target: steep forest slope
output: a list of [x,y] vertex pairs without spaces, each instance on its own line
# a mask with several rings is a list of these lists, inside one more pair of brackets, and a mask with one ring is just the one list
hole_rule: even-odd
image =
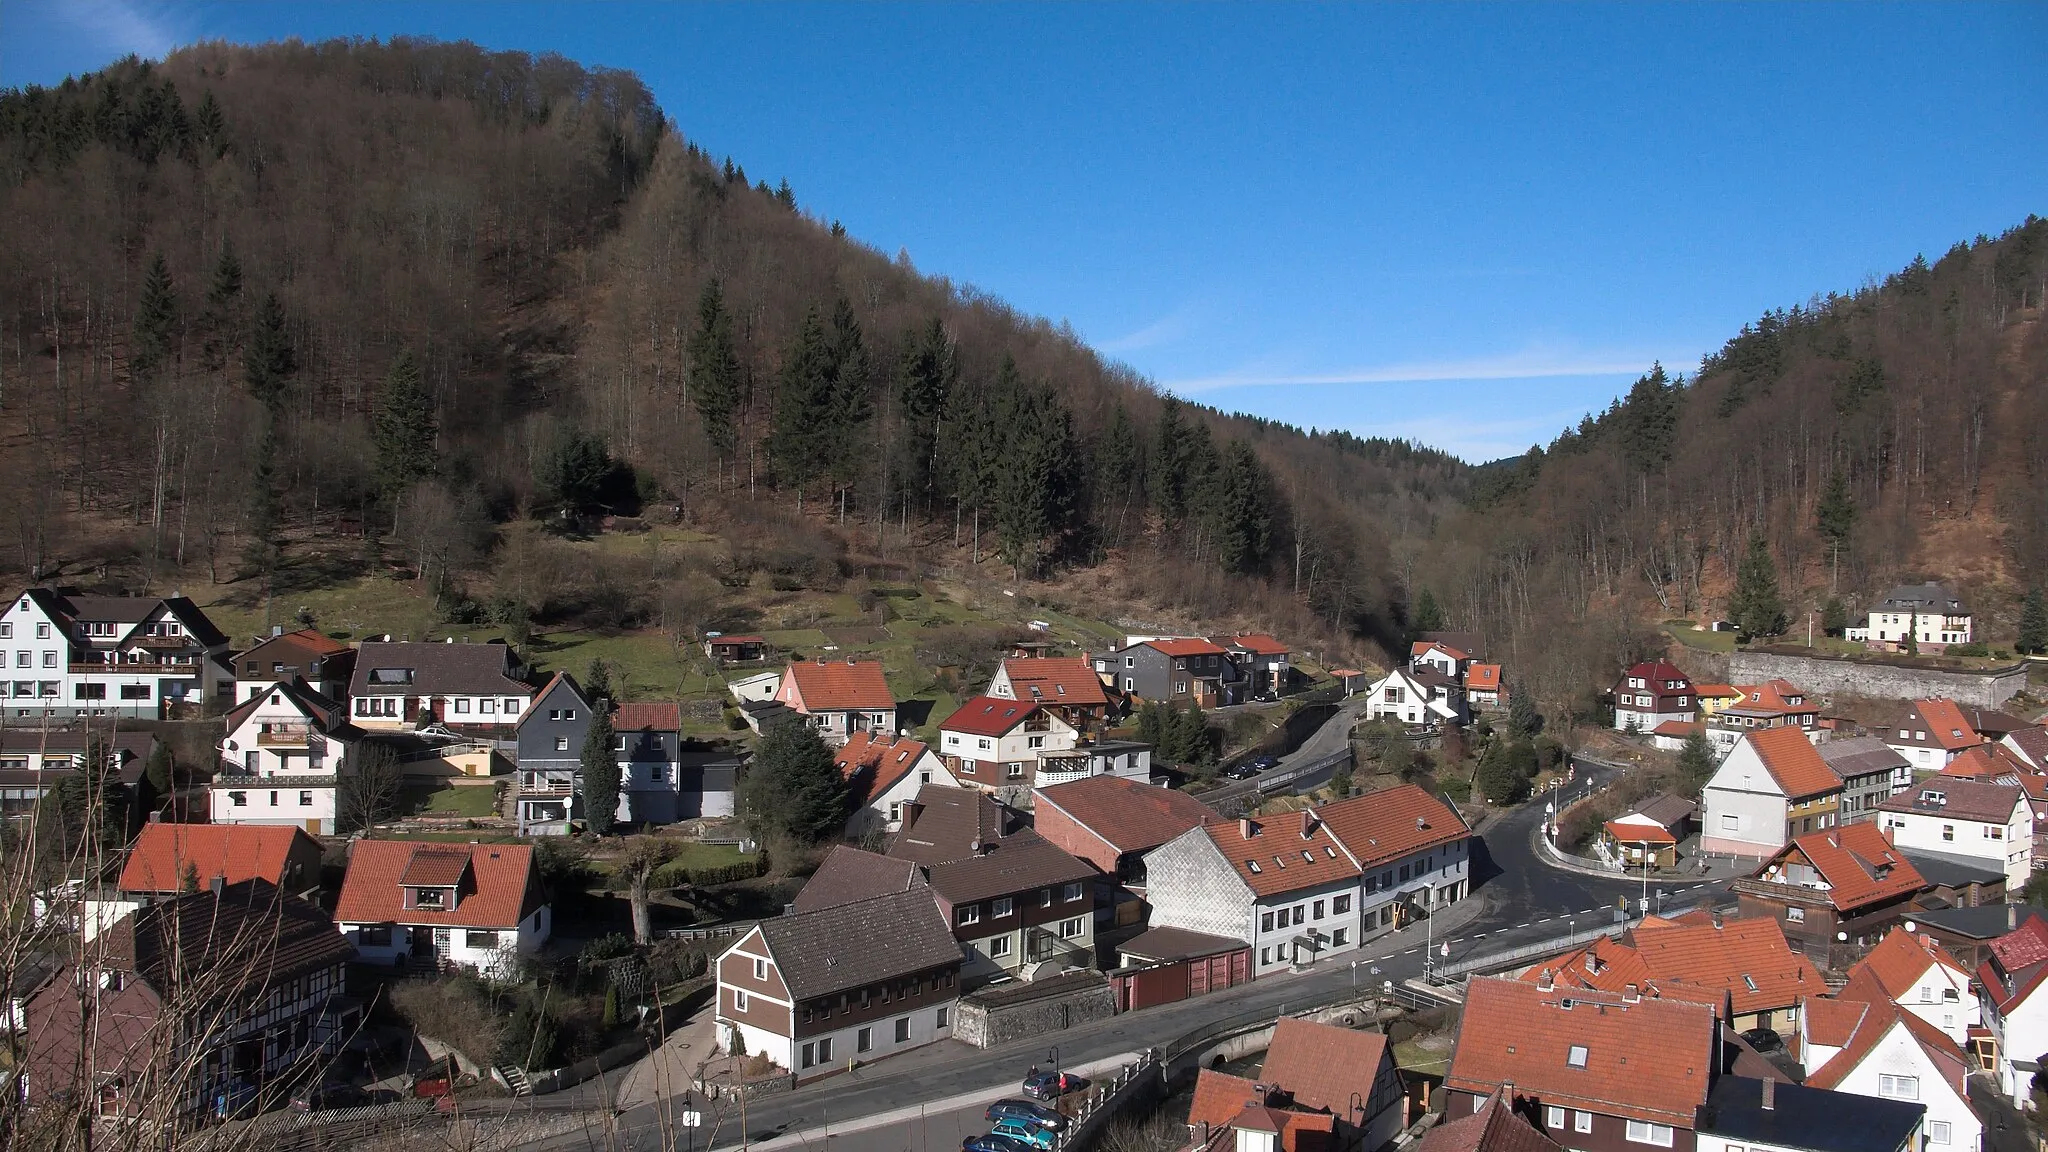
[[[1170,402],[1065,331],[864,246],[729,159],[714,159],[674,128],[633,76],[472,46],[405,41],[191,47],[154,66],[130,60],[58,88],[0,93],[0,401],[4,563],[13,576],[160,589],[210,580],[285,591],[401,560],[458,593],[501,594],[498,525],[649,508],[711,531],[903,575],[964,566],[993,580],[1094,571],[1136,607],[1197,621],[1260,623],[1340,643],[1400,632],[1402,540],[1425,539],[1463,497],[1468,469],[1448,456],[1402,443],[1323,435]],[[534,614],[571,613],[585,596],[520,582]],[[615,623],[646,616],[658,590],[641,590]]]
[[2023,591],[2048,579],[2048,327],[2041,322],[2048,283],[2048,220],[2033,218],[2003,235],[1958,245],[1931,265],[1922,258],[1880,283],[1766,314],[1708,357],[1690,381],[1653,370],[1607,410],[1520,458],[1480,469],[1468,511],[1445,522],[1415,572],[1455,621],[1505,639],[1528,675],[1563,693],[1605,679],[1617,660],[1662,644],[1644,623],[1724,614],[1736,565],[1755,534],[1766,540],[1798,627],[1832,595],[1855,609],[1899,579],[1941,579],[1959,584],[1993,641],[2010,644]]

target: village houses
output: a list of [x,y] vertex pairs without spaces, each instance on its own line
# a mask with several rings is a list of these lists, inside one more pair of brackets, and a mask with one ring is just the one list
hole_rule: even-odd
[[1111,721],[1112,705],[1108,689],[1088,658],[1013,654],[1001,661],[984,694],[1001,699],[1029,702],[1049,710],[1091,740]]
[[316,694],[299,679],[274,683],[261,695],[249,698],[226,715],[220,749],[220,768],[209,785],[213,821],[226,824],[292,825],[321,836],[338,833],[341,778],[350,771],[350,746],[364,735],[347,722],[344,706]]
[[355,650],[342,641],[336,640],[311,627],[288,632],[279,627],[273,628],[270,636],[232,659],[236,672],[236,699],[244,703],[274,684],[297,680],[328,700],[340,701],[346,698],[355,660]]
[[843,744],[855,731],[896,732],[897,706],[880,663],[849,658],[839,660],[820,657],[810,661],[792,661],[785,670],[772,701],[808,718],[829,746]]
[[1445,725],[1460,726],[1467,720],[1463,689],[1456,680],[1426,663],[1393,670],[1366,689],[1368,719],[1389,720],[1413,728],[1433,728]]
[[[1912,701],[1895,725],[1881,730],[1878,735],[1918,771],[1938,771],[1966,750],[1986,742],[1969,724],[1960,707],[1952,700],[1935,698]],[[1901,788],[1910,783],[1910,777],[1897,781]]]
[[2032,809],[2020,787],[1936,776],[1910,788],[1879,805],[1880,822],[1893,842],[1903,850],[1974,860],[2004,875],[2008,889],[2015,891],[2024,886],[2032,870],[2033,824]]
[[1935,581],[1921,584],[1897,586],[1871,607],[1862,627],[1850,627],[1844,637],[1893,650],[1906,648],[1908,635],[1921,651],[1940,652],[1950,645],[1971,643],[1974,619],[1955,591]]
[[901,829],[902,811],[925,785],[958,786],[958,782],[942,760],[924,743],[910,738],[864,732],[857,732],[835,751],[834,762],[848,787],[850,812],[846,834],[857,839],[878,833],[893,833]]
[[357,727],[374,731],[393,731],[438,726],[456,733],[496,738],[510,737],[536,691],[521,678],[527,673],[509,646],[499,643],[457,643],[451,640],[444,643],[369,641],[360,644],[349,688],[350,718]]
[[1691,680],[1675,666],[1663,661],[1645,661],[1629,667],[1614,688],[1614,727],[1617,731],[1649,733],[1668,721],[1693,722],[1698,719],[1699,708]]
[[179,596],[160,598],[73,595],[33,586],[19,593],[0,615],[0,659],[12,677],[0,683],[0,695],[14,724],[35,718],[120,717],[154,720],[172,718],[182,709],[194,710],[232,696],[234,676],[228,657],[228,640],[190,599]]
[[1182,708],[1191,703],[1205,709],[1240,702],[1244,679],[1224,647],[1204,638],[1157,637],[1153,638],[1129,637],[1125,646],[1092,657],[1097,674],[1105,684],[1135,699]]
[[1037,783],[1042,755],[1073,750],[1079,743],[1079,732],[1051,710],[1033,703],[990,696],[971,697],[940,724],[939,757],[960,786],[992,790],[1007,788],[1027,791]]
[[1894,1003],[1866,970],[1832,998],[1810,1000],[1798,1039],[1807,1085],[1866,1098],[1874,1106],[1895,1102],[1924,1106],[1924,1145],[1913,1152],[1979,1152],[1983,1126],[1968,1102],[1968,1065],[1959,1046],[1938,1028]]
[[333,917],[363,962],[430,971],[465,968],[494,979],[513,979],[521,958],[536,954],[551,936],[551,911],[545,899],[530,844],[460,844],[362,839],[351,844],[347,871]]
[[1928,887],[1925,878],[1878,824],[1862,821],[1799,836],[1765,860],[1749,877],[1736,880],[1733,886],[1743,917],[1768,917],[1780,923],[1789,939],[1809,954],[1826,960],[1838,941],[1855,945],[1875,941],[1911,909],[1916,896]]
[[1800,728],[1787,726],[1753,731],[1741,737],[1703,788],[1701,850],[1751,857],[1770,856],[1795,836],[1835,826],[1844,784]]
[[1968,1042],[1969,1031],[1981,1022],[1981,1010],[1971,986],[1971,974],[1931,936],[1919,934],[1902,924],[1893,929],[1848,972],[1852,979],[1866,971],[1889,1000],[1947,1036],[1959,1049]]

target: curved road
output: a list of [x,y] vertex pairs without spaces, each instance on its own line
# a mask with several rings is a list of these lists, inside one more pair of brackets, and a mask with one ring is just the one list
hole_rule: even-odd
[[[1451,960],[1509,949],[1612,923],[1618,899],[1640,897],[1641,881],[1568,872],[1544,863],[1533,844],[1545,802],[1542,797],[1483,824],[1473,850],[1474,896],[1436,917],[1447,929],[1438,937],[1434,921],[1375,939],[1369,947],[1298,974],[1269,978],[1209,996],[1135,1012],[986,1051],[941,1043],[785,1094],[749,1102],[745,1123],[746,1141],[761,1142],[930,1102],[961,1111],[960,1097],[1012,1088],[1027,1066],[1047,1060],[1047,1045],[1057,1043],[1064,1067],[1078,1068],[1109,1061],[1247,1011],[1280,1012],[1290,1000],[1297,1003],[1375,979],[1401,980],[1421,974],[1423,943],[1449,944]],[[663,1137],[663,1116],[651,1105],[621,1114],[616,1136],[584,1133],[538,1145],[550,1149],[587,1148],[595,1144],[624,1149],[670,1148],[683,1142]],[[691,1135],[699,1148],[742,1143],[740,1115],[730,1103],[705,1104],[704,1127]],[[1653,885],[1652,908],[1684,908],[1721,890],[1721,884],[1666,885]],[[874,1136],[833,1135],[841,1149],[904,1148],[906,1122],[871,1128]],[[1600,779],[1606,770],[1586,764],[1580,778]],[[1351,961],[1378,968],[1353,969]]]

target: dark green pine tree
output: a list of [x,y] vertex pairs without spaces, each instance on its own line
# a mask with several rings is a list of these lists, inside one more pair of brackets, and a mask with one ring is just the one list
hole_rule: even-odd
[[193,129],[196,140],[213,159],[224,157],[229,148],[228,132],[223,111],[209,88],[204,93],[193,119]]
[[1180,400],[1168,396],[1163,402],[1154,431],[1147,488],[1155,509],[1168,527],[1176,526],[1186,517],[1188,509],[1187,444],[1187,422],[1182,418]]
[[956,350],[939,317],[934,315],[914,342],[910,342],[898,375],[898,401],[903,423],[903,458],[900,469],[908,491],[922,497],[928,505],[940,476],[941,422],[954,399],[959,373]]
[[1689,793],[1696,796],[1712,775],[1716,766],[1714,751],[1702,730],[1696,728],[1685,739],[1678,758],[1678,767],[1688,786]]
[[141,296],[133,324],[130,353],[131,372],[138,380],[153,380],[171,359],[178,322],[179,306],[174,284],[162,253],[155,253],[144,274]]
[[224,372],[229,362],[232,347],[239,343],[240,311],[243,288],[243,271],[230,240],[223,239],[208,292],[206,308],[202,318],[202,349],[205,369],[210,372]]
[[1677,431],[1678,401],[1677,390],[1660,364],[1654,364],[1651,372],[1637,379],[1620,408],[1621,452],[1632,469],[1645,474],[1659,470],[1670,461]]
[[2023,602],[2015,645],[2017,651],[2029,655],[2048,653],[2048,603],[2044,603],[2043,589],[2037,585],[2028,591]]
[[815,307],[808,309],[781,371],[774,426],[769,440],[778,482],[794,486],[801,510],[805,486],[822,475],[830,461],[836,380],[832,345]]
[[1517,740],[1532,740],[1543,729],[1544,719],[1535,701],[1534,696],[1524,685],[1517,684],[1509,694],[1508,727],[1510,734]]
[[[1001,454],[996,489],[1000,547],[1016,578],[1038,575],[1045,558],[1060,551],[1059,538],[1071,527],[1075,511],[1073,466],[1076,456],[1071,415],[1059,395],[1048,385],[1020,387],[1010,421],[1007,451]],[[1005,374],[1014,376],[1014,366],[1005,362]]]
[[298,368],[282,305],[274,292],[266,292],[258,306],[244,354],[244,373],[247,390],[274,418],[281,407],[287,385]]
[[1823,606],[1822,617],[1823,634],[1838,638],[1844,635],[1849,623],[1847,609],[1843,601],[1838,596],[1830,596]]
[[1831,589],[1835,586],[1838,576],[1840,555],[1851,539],[1857,517],[1857,510],[1848,485],[1846,468],[1836,467],[1831,473],[1816,508],[1816,522],[1818,530],[1829,543],[1831,560]]
[[1095,459],[1097,473],[1096,488],[1102,503],[1098,520],[1112,544],[1120,546],[1125,541],[1126,519],[1133,501],[1142,499],[1141,485],[1143,464],[1137,430],[1121,400],[1114,405],[1108,429],[1103,433]]
[[782,206],[791,211],[796,211],[796,199],[792,188],[786,178],[780,181],[780,183],[774,194],[776,199]]
[[1730,615],[1737,628],[1738,636],[1744,640],[1781,635],[1789,624],[1789,618],[1780,593],[1776,569],[1764,538],[1760,532],[1752,537],[1747,553],[1738,566],[1735,584],[1730,600]]
[[438,427],[431,399],[410,350],[402,347],[393,361],[380,394],[373,422],[373,437],[376,450],[375,479],[380,496],[390,505],[412,484],[437,472],[438,462],[435,451]]
[[584,818],[589,831],[600,836],[608,834],[615,825],[622,780],[614,746],[616,740],[607,701],[592,700],[592,721],[585,733],[578,769],[578,785],[583,803]]
[[873,367],[861,327],[849,301],[842,295],[835,304],[831,337],[833,368],[831,405],[823,425],[828,440],[831,474],[840,505],[840,519],[843,524],[853,485],[872,455],[868,424],[873,415]]
[[265,412],[257,439],[247,491],[247,536],[243,561],[258,575],[268,579],[275,571],[282,549],[279,502],[275,472],[276,458],[275,418],[271,412]]
[[1444,628],[1444,620],[1440,606],[1432,591],[1426,586],[1420,590],[1414,609],[1413,618],[1413,631],[1418,634],[1440,631]]
[[949,449],[945,457],[957,507],[972,513],[973,562],[980,563],[983,513],[995,512],[1000,502],[1011,435],[1022,388],[1013,360],[1006,355],[992,384],[982,389],[964,391],[951,407]]
[[776,725],[761,739],[756,756],[741,780],[737,798],[742,819],[762,840],[786,839],[800,845],[815,845],[842,832],[847,814],[846,782],[833,763],[832,754],[814,727],[799,721]]
[[737,446],[736,422],[742,387],[741,368],[734,341],[731,318],[724,305],[721,283],[714,277],[707,282],[699,299],[697,328],[690,337],[687,350],[690,372],[687,391],[703,427],[708,442],[721,461],[732,456]]
[[1228,572],[1248,574],[1260,570],[1270,551],[1274,501],[1273,485],[1262,463],[1247,441],[1233,440],[1226,452],[1224,466],[1219,470],[1220,500],[1217,515],[1217,561]]

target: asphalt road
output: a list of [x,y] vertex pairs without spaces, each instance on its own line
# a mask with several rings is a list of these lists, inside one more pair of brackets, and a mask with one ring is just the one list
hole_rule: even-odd
[[[749,1143],[830,1152],[945,1152],[966,1135],[985,1130],[978,1121],[982,1105],[1014,1090],[1030,1064],[1049,1064],[1055,1043],[1063,1068],[1115,1067],[1126,1056],[1244,1012],[1272,1012],[1375,979],[1400,981],[1421,974],[1426,943],[1433,950],[1448,943],[1450,960],[1501,951],[1612,923],[1618,899],[1640,897],[1641,882],[1561,871],[1540,860],[1532,840],[1545,808],[1541,799],[1482,825],[1474,851],[1475,895],[1422,924],[1379,938],[1363,951],[1325,962],[1306,972],[1265,979],[1207,996],[1135,1012],[985,1051],[946,1041],[784,1094],[749,1102],[744,1117],[731,1102],[699,1102],[704,1126],[693,1133],[664,1136],[661,1115],[650,1105],[621,1114],[614,1135],[583,1134],[538,1145],[547,1149],[717,1147]],[[1651,885],[1652,908],[1678,909],[1718,894],[1719,885]],[[1439,920],[1451,925],[1441,937],[1434,931]]]

